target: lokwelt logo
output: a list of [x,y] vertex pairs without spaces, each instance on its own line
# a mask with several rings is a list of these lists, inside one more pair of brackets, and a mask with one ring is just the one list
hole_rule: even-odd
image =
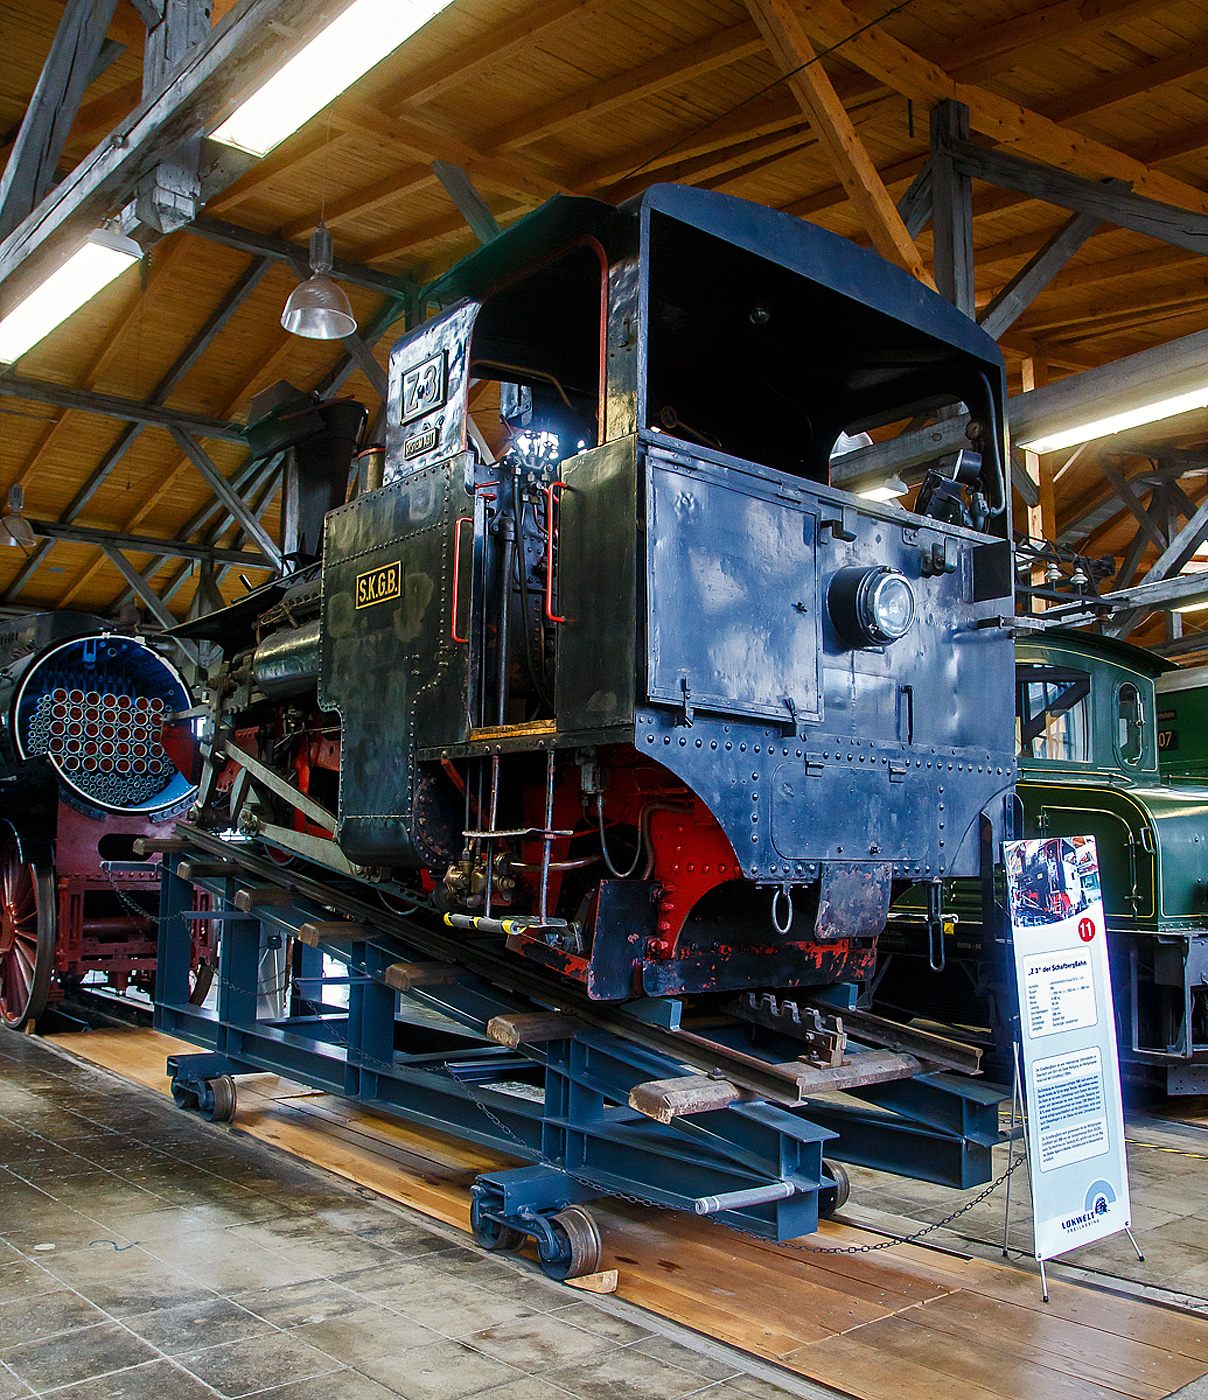
[[1074,1233],[1093,1225],[1099,1217],[1106,1215],[1110,1205],[1116,1201],[1117,1197],[1115,1190],[1106,1180],[1098,1179],[1088,1187],[1085,1198],[1085,1209],[1083,1213],[1067,1218],[1061,1222],[1062,1231]]

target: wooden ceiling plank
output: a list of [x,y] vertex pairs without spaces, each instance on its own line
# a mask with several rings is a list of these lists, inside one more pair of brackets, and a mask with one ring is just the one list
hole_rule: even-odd
[[492,137],[491,152],[516,151],[579,120],[594,119],[618,107],[627,105],[700,77],[762,51],[765,42],[756,24],[747,20],[604,81],[600,81],[501,126]]
[[787,75],[786,83],[813,127],[878,253],[922,281],[930,282],[917,249],[832,84],[818,60],[818,56],[788,0],[747,0],[748,8],[782,71]]
[[434,101],[452,89],[465,86],[487,73],[505,70],[510,59],[528,50],[551,30],[571,19],[583,20],[613,8],[616,0],[547,0],[511,20],[490,28],[479,38],[462,45],[451,53],[396,81],[377,94],[377,103],[386,111],[394,112],[405,106],[416,106]]
[[[402,167],[385,179],[351,193],[339,199],[328,202],[322,212],[327,227],[333,227],[345,221],[363,216],[394,200],[431,188],[439,183],[429,164],[410,164]],[[279,235],[287,241],[310,235],[317,222],[315,215],[308,216],[282,228]]]
[[[762,136],[683,161],[659,172],[659,179],[666,182],[691,184],[705,188],[715,187],[711,182],[725,183],[745,173],[753,172],[767,164],[816,146],[817,141],[810,124],[801,122],[798,110],[797,123],[770,136]],[[650,184],[649,175],[638,175],[597,192],[601,197],[617,204],[641,192]]]
[[1091,137],[1064,128],[1043,115],[988,90],[956,80],[943,69],[877,27],[862,30],[855,14],[840,0],[810,0],[807,22],[810,30],[829,45],[841,45],[844,58],[911,99],[929,105],[948,98],[969,106],[971,127],[996,141],[1022,145],[1032,158],[1060,168],[1072,165],[1088,167],[1100,174],[1131,181],[1137,191],[1159,201],[1198,213],[1208,213],[1208,195],[1184,182],[1154,170],[1127,154]]
[[[152,402],[164,402],[183,381],[231,318],[271,268],[272,262],[267,259],[255,259],[240,275],[158,384],[150,397]],[[69,525],[75,521],[141,433],[143,424],[130,424],[125,427],[60,515],[60,524]],[[36,548],[5,592],[5,601],[12,601],[33,576],[51,546],[50,542]],[[160,275],[185,252],[186,240],[180,239],[174,244],[169,256],[158,260]],[[29,465],[31,472],[37,460]]]
[[212,216],[226,213],[259,194],[275,181],[294,173],[296,168],[325,148],[330,142],[334,148],[345,133],[329,134],[325,123],[307,128],[255,163],[249,171],[226,188],[209,198],[205,207],[206,213]]
[[1201,72],[1208,64],[1208,40],[1165,59],[1131,68],[1115,77],[1103,78],[1080,92],[1044,105],[1043,114],[1054,122],[1066,122],[1094,113],[1143,94],[1150,94],[1171,83],[1180,81]]
[[392,117],[367,103],[346,98],[333,113],[332,125],[344,130],[355,130],[371,137],[412,160],[442,159],[461,166],[478,181],[515,197],[532,201],[543,200],[556,193],[565,192],[565,185],[541,175],[529,162],[514,160],[507,156],[492,156],[478,150],[443,124],[414,117]]

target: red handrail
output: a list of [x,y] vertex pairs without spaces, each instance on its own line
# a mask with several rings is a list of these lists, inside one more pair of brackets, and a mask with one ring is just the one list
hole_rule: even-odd
[[553,614],[554,565],[553,554],[555,528],[554,513],[554,490],[565,488],[567,484],[563,481],[559,480],[552,483],[544,489],[547,499],[546,558],[545,609],[547,619],[556,624],[566,622],[566,617]]
[[451,638],[456,643],[468,643],[468,636],[458,636],[456,629],[456,615],[458,606],[460,566],[461,528],[464,523],[473,523],[473,517],[464,516],[458,518],[455,523],[454,555],[453,568],[451,622]]

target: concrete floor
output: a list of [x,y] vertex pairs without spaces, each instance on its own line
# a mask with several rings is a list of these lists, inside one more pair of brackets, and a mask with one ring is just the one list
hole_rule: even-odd
[[453,1400],[472,1395],[481,1400],[610,1400],[621,1395],[641,1400],[777,1400],[792,1395],[821,1398],[832,1393],[612,1299],[600,1299],[551,1283],[525,1261],[491,1257],[444,1228],[230,1132],[185,1116],[157,1096],[76,1063],[33,1038],[0,1031],[0,1400],[52,1394],[58,1400],[194,1400],[255,1395],[269,1400]]

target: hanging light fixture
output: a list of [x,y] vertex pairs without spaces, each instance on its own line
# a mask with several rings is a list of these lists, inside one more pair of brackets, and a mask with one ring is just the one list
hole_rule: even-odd
[[357,325],[348,299],[342,288],[329,277],[333,262],[332,236],[321,221],[312,234],[310,242],[309,260],[312,276],[295,288],[287,300],[281,316],[281,324],[288,332],[307,338],[326,340],[343,338],[355,332]]

